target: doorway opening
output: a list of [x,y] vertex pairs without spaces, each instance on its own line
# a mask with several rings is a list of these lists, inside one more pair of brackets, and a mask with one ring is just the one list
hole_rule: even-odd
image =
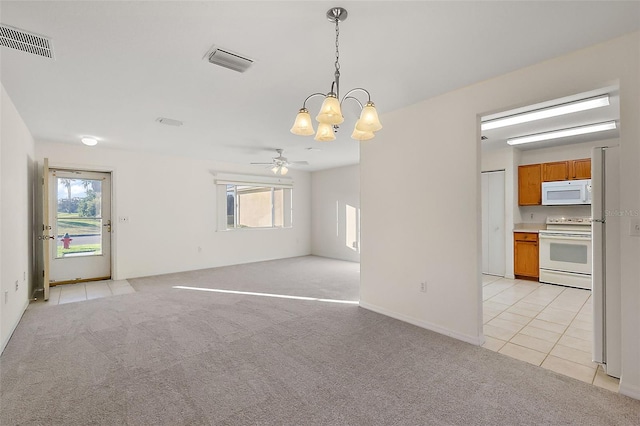
[[[541,234],[556,232],[557,224],[547,227],[553,217],[586,219],[590,223],[592,214],[590,204],[546,205],[542,200],[543,182],[567,181],[592,178],[581,174],[592,171],[590,165],[593,147],[616,145],[619,137],[619,94],[616,86],[590,91],[481,117],[480,141],[481,173],[504,169],[505,195],[504,221],[505,231],[504,274],[493,274],[489,268],[491,234],[488,225],[487,212],[492,203],[487,181],[489,173],[481,174],[482,224],[482,296],[484,347],[514,358],[614,391],[618,390],[619,383],[613,368],[593,362],[592,346],[598,337],[594,332],[594,304],[591,288],[579,288],[569,280],[565,283],[551,283],[539,273],[540,268],[551,263],[539,256],[565,256],[568,245],[555,245],[555,254],[540,249]],[[507,144],[521,137],[535,135],[547,135],[557,130],[586,126],[591,122],[612,121],[618,123],[615,129],[595,133],[543,140],[539,143]],[[573,105],[583,99],[608,100],[604,106],[550,117],[546,112],[557,105]],[[512,119],[528,113],[546,111],[541,118],[524,122]],[[493,128],[484,124],[509,119],[513,123]],[[538,180],[527,186],[531,176]]]
[[54,239],[50,239],[50,285],[66,284],[87,281],[111,279],[111,173],[50,169],[49,174],[49,221]]
[[92,281],[110,280],[112,276],[112,245],[111,198],[112,178],[110,172],[50,168],[45,158],[42,173],[42,204],[41,208],[42,226],[42,235],[37,238],[42,241],[38,256],[42,269],[44,300],[49,300],[50,287],[65,284],[74,284]]

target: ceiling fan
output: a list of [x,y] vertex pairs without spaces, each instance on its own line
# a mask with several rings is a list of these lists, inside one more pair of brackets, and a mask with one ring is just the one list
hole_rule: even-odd
[[288,171],[288,166],[293,165],[306,165],[310,164],[306,161],[288,161],[287,157],[282,157],[283,149],[276,149],[278,156],[272,158],[272,161],[267,163],[259,163],[253,162],[252,165],[261,165],[270,167],[272,172],[276,174],[286,175]]

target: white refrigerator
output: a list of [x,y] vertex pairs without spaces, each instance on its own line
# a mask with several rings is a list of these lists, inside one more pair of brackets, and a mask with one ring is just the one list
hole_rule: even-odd
[[591,206],[592,220],[592,296],[594,329],[593,360],[603,365],[605,371],[608,375],[619,378],[621,373],[621,318],[620,314],[621,302],[620,275],[620,218],[621,212],[619,206],[620,195],[619,174],[619,146],[595,147],[592,151],[592,202]]

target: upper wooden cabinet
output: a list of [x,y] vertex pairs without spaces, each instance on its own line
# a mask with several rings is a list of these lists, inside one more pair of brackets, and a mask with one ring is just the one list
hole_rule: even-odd
[[534,164],[530,165],[518,166],[518,203],[520,206],[533,205],[540,205],[542,200],[541,199],[541,164]]
[[591,161],[590,157],[585,159],[580,159],[571,161],[570,179],[591,179]]
[[542,182],[558,181],[567,180],[570,178],[570,161],[558,161],[560,162],[542,163]]
[[591,159],[587,158],[586,159],[582,159],[544,163],[542,165],[542,181],[544,182],[583,179],[591,179]]

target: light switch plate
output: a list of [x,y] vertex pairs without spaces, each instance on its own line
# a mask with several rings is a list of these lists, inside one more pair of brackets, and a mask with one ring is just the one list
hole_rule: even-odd
[[630,236],[640,236],[640,218],[631,218],[630,223],[630,231],[629,229]]

